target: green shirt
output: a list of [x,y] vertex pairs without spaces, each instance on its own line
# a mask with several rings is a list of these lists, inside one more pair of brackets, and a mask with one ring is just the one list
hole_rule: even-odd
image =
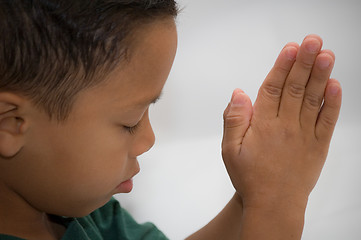
[[[80,218],[68,218],[53,216],[64,225],[67,229],[61,240],[164,240],[168,239],[161,231],[156,228],[154,224],[150,223],[138,224],[125,209],[121,208],[117,200],[116,201],[113,197],[107,204],[91,213],[90,215]],[[0,234],[0,240],[22,240],[21,238]]]

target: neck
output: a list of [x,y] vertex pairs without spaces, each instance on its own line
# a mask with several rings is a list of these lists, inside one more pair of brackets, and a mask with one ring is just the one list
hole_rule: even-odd
[[50,221],[47,214],[36,209],[32,206],[23,198],[0,181],[0,233],[14,236],[26,239],[42,239],[51,240],[60,239],[65,231],[65,227],[59,224]]

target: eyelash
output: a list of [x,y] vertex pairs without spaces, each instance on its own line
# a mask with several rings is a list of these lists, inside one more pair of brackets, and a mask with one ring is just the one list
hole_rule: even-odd
[[134,135],[138,129],[140,125],[139,123],[137,124],[136,125],[131,127],[125,126],[124,127],[126,131],[127,131],[132,135]]
[[[123,127],[128,133],[132,135],[136,134],[136,132],[139,128],[141,124],[141,121],[139,122],[135,125],[131,127],[127,126],[123,126]],[[155,101],[152,103],[153,105],[156,101]],[[158,99],[159,99],[158,97],[157,101]]]

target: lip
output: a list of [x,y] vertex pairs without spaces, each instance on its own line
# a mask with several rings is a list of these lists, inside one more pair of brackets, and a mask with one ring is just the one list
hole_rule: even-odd
[[116,188],[116,192],[119,193],[128,193],[132,191],[133,187],[133,180],[131,179],[129,179],[119,184]]
[[116,188],[116,192],[119,193],[128,193],[132,191],[133,187],[133,177],[139,173],[140,171],[139,167],[138,170],[133,174],[132,175],[130,178],[119,184]]

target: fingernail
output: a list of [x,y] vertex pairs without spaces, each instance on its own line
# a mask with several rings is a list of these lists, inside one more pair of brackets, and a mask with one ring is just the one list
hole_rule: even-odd
[[287,48],[286,49],[286,55],[289,60],[293,60],[296,59],[297,53],[297,49],[293,47],[289,47]]
[[340,90],[339,87],[335,85],[331,85],[329,88],[329,93],[333,96],[339,95],[338,94]]
[[232,101],[232,106],[241,106],[245,105],[245,104],[247,100],[244,96],[243,98],[243,94],[235,94]]
[[320,49],[321,44],[320,43],[318,40],[314,39],[313,40],[306,43],[306,49],[310,52],[314,53],[319,51]]

